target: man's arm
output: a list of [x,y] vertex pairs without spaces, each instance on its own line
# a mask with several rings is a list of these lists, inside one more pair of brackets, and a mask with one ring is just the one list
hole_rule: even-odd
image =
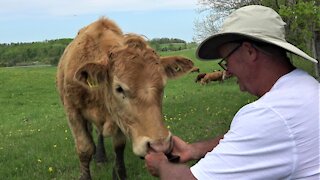
[[192,151],[192,155],[190,159],[188,160],[197,160],[205,156],[206,154],[207,153],[213,150],[219,143],[222,138],[223,140],[224,134],[213,139],[202,141],[190,144],[189,143],[190,148],[189,146],[190,151]]
[[169,180],[173,179],[180,180],[178,179],[185,180],[194,180],[196,179],[191,172],[190,168],[184,164],[180,164],[170,163],[166,157],[163,153],[158,153],[152,152],[145,156],[146,164],[146,168],[147,166],[148,170],[153,176],[160,177],[161,180]]
[[[160,179],[178,179],[189,180],[197,179],[193,175],[190,169],[187,165],[181,164],[170,163],[167,158],[163,153],[151,152],[145,156],[146,167],[147,167],[150,173],[154,176],[160,177]],[[180,156],[180,163],[186,162],[190,160],[197,160],[203,157],[207,152],[211,151],[214,147],[218,145],[220,140],[224,136],[220,136],[210,140],[198,142],[196,143],[188,144],[178,137],[174,135],[173,139],[174,143],[174,148],[172,154]]]

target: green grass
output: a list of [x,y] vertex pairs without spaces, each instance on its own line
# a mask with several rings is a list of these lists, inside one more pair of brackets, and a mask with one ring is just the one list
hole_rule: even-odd
[[[0,126],[0,179],[11,179],[77,179],[79,175],[79,169],[78,158],[75,152],[73,139],[55,87],[55,79],[56,67],[43,67],[39,68],[0,68],[0,106],[1,121]],[[221,83],[214,82],[204,86],[194,83],[197,73],[191,73],[177,80],[169,80],[165,90],[164,105],[164,118],[167,126],[173,133],[190,142],[216,136],[227,131],[233,117],[240,107],[256,99],[245,92],[241,94],[233,78]],[[144,168],[144,161],[133,155],[129,141],[125,154],[127,170],[129,179],[153,179]],[[195,59],[194,50],[183,50],[185,51],[161,53],[164,55],[182,55],[193,59],[195,63],[204,73],[218,68],[215,62],[202,62]],[[112,163],[100,167],[92,163],[91,168],[93,179],[111,179]],[[106,146],[109,162],[113,161],[110,139],[106,139]]]

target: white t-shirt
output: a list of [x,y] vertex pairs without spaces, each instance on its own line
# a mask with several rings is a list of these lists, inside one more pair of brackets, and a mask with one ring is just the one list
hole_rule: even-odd
[[234,118],[232,122],[229,130],[216,148],[215,148],[196,164],[190,168],[196,178],[201,180],[216,179],[247,179],[245,180],[258,179],[266,180],[275,179],[320,179],[319,136],[320,136],[319,119],[319,101],[320,85],[314,78],[302,70],[296,69],[280,78],[275,84],[272,89],[258,100],[241,108]]

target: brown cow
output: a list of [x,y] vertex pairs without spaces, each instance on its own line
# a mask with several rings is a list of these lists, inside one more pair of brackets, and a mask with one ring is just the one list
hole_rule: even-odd
[[131,34],[124,35],[117,25],[108,19],[102,17],[101,19],[81,29],[76,37],[65,50],[59,62],[57,76],[57,87],[68,118],[68,122],[75,140],[76,150],[80,160],[80,179],[91,179],[89,164],[95,151],[95,147],[90,128],[91,124],[95,125],[99,133],[113,138],[113,145],[116,155],[113,173],[114,179],[126,179],[123,155],[126,141],[126,137],[132,140],[133,151],[137,156],[144,157],[149,147],[156,151],[166,153],[170,152],[172,147],[171,134],[164,124],[162,112],[162,97],[167,79],[178,77],[188,73],[193,66],[192,61],[182,57],[174,56],[161,58],[150,48],[142,37]]
[[209,73],[208,73],[202,78],[200,82],[202,85],[207,84],[211,81],[217,81],[222,82],[227,78],[229,77],[226,72],[227,71],[222,70],[224,71],[217,71]]
[[201,73],[199,74],[198,74],[195,80],[196,83],[200,81],[205,77],[207,73]]

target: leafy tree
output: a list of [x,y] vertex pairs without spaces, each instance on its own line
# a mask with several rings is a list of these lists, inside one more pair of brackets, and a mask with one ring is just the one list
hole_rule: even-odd
[[[289,5],[291,6],[280,5],[279,12],[283,18],[287,23],[287,37],[290,42],[292,42],[305,51],[310,54],[311,54],[318,59],[320,59],[319,49],[320,47],[320,10],[319,1],[296,1]],[[318,65],[315,65],[315,71],[319,79],[319,72],[320,66],[318,62]]]
[[197,9],[198,13],[202,15],[203,17],[199,19],[198,18],[195,22],[194,28],[196,33],[193,39],[196,42],[200,42],[206,38],[218,32],[224,19],[234,10],[240,7],[251,4],[259,4],[261,0],[198,0],[199,8]]

